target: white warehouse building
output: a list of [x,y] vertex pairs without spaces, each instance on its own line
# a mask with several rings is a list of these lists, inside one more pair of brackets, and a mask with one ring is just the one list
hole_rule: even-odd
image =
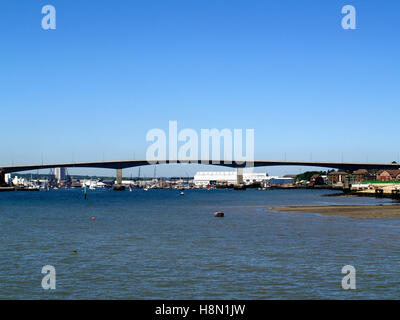
[[[223,171],[221,172],[197,172],[194,177],[194,184],[198,186],[205,186],[219,183],[234,184],[238,183],[237,175],[237,171]],[[246,184],[250,184],[256,182],[264,183],[268,180],[268,173],[243,173],[243,182]]]

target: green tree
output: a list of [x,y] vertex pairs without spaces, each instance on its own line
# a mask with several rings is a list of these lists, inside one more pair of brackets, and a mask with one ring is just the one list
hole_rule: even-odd
[[323,175],[327,174],[326,172],[322,171],[308,171],[301,174],[297,175],[295,180],[298,181],[304,180],[306,181],[310,181],[311,177],[315,174],[318,174]]

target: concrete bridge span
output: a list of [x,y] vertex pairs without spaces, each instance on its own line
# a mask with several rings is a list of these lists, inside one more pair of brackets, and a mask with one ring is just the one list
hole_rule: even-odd
[[0,173],[2,174],[27,171],[33,170],[55,168],[59,167],[74,168],[89,168],[122,169],[140,166],[159,164],[192,164],[215,165],[235,168],[256,167],[281,166],[308,166],[344,170],[371,169],[396,169],[400,168],[400,164],[384,163],[369,163],[347,162],[332,162],[310,161],[283,161],[261,160],[257,160],[250,162],[240,164],[233,161],[221,160],[167,160],[155,162],[150,162],[146,160],[124,160],[120,161],[104,161],[82,162],[59,163],[43,164],[0,166]]
[[[122,176],[122,169],[140,166],[159,164],[192,164],[215,165],[235,168],[256,167],[279,166],[307,166],[354,171],[358,169],[396,169],[400,168],[400,164],[370,163],[344,162],[331,162],[309,161],[282,161],[260,160],[256,160],[252,162],[242,163],[237,163],[233,161],[221,160],[166,160],[155,162],[150,162],[146,160],[133,160],[111,161],[77,162],[24,165],[0,166],[0,186],[5,184],[4,175],[8,173],[20,172],[34,170],[62,167],[69,168],[98,168],[113,169],[117,170],[117,183],[121,184]],[[242,174],[242,170],[239,170],[238,174]]]

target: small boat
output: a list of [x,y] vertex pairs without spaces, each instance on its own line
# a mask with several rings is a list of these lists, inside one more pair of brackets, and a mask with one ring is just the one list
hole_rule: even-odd
[[184,192],[182,191],[181,190],[180,195],[184,195]]
[[146,187],[142,190],[147,191],[148,191],[148,188]]
[[216,212],[214,214],[215,217],[224,217],[224,213],[220,211]]

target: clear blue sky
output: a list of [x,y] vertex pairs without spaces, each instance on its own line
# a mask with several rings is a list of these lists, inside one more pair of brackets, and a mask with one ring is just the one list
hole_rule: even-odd
[[[278,159],[300,160],[388,162],[399,158],[400,76],[400,1],[335,1],[198,0],[116,1],[5,0],[0,2],[0,71],[1,141],[0,164],[54,162],[143,158],[150,143],[145,140],[146,132],[153,128],[168,129],[168,120],[177,120],[180,129],[222,128],[253,128],[255,132],[255,159]],[[41,7],[47,4],[55,6],[57,13],[57,30],[45,31],[41,28]],[[355,6],[357,13],[357,30],[342,30],[341,25],[341,7],[347,4]],[[163,168],[158,169],[159,174],[184,174],[187,168]],[[270,173],[298,172],[298,168],[269,170]]]

